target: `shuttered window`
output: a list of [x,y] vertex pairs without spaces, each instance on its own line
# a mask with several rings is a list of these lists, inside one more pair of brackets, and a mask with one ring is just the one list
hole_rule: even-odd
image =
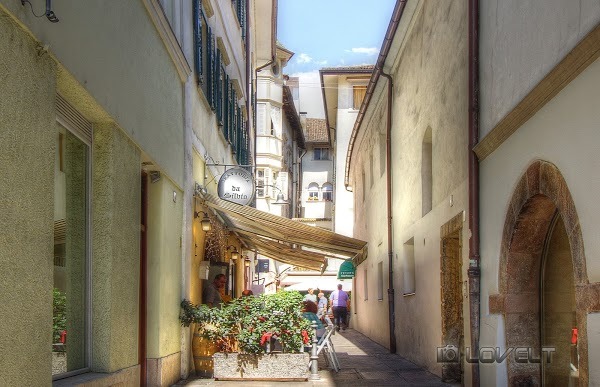
[[246,27],[246,0],[233,0],[234,6],[238,20],[241,30],[242,38],[245,39]]

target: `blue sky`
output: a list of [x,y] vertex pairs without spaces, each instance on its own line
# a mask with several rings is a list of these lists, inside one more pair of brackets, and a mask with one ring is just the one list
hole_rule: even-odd
[[396,0],[278,0],[278,41],[296,54],[283,71],[290,75],[318,70],[323,67],[332,67],[365,64],[374,64],[388,26]]

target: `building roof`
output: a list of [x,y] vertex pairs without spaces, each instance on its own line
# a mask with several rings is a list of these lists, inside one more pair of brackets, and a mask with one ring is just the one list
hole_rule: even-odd
[[329,142],[326,120],[324,119],[306,118],[305,137],[305,141],[315,143],[324,143]]
[[364,72],[370,72],[374,70],[375,66],[373,65],[355,65],[353,66],[328,67],[321,68],[320,70],[321,72],[336,73],[359,72],[363,73]]

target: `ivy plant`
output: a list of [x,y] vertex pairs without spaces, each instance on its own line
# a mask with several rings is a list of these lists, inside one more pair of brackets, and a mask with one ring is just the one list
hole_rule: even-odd
[[53,343],[59,343],[61,334],[62,331],[66,330],[66,295],[56,288],[54,288],[53,291]]

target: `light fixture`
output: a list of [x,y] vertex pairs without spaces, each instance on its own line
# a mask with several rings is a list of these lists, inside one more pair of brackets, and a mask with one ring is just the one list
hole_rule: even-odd
[[150,171],[149,174],[151,183],[155,183],[159,181],[161,177],[160,171]]
[[289,203],[285,200],[285,198],[283,192],[280,188],[275,185],[271,185],[267,184],[268,185],[263,185],[260,187],[270,187],[274,188],[280,192],[277,194],[276,201],[271,203],[271,204],[280,205],[285,205]]
[[227,247],[227,251],[232,250],[230,254],[230,259],[235,261],[236,260],[239,258],[239,253],[236,246],[232,245],[231,245]]
[[277,197],[276,201],[271,204],[284,205],[289,203],[284,199],[284,197],[283,193],[280,192],[277,196]]
[[49,21],[53,23],[57,23],[59,20],[52,9],[52,0],[46,0],[46,10],[44,14],[38,15],[33,11],[33,7],[30,1],[28,0],[21,0],[22,7],[23,6],[27,3],[29,4],[33,15],[36,17],[41,17],[46,16]]
[[248,268],[250,267],[250,262],[251,262],[249,258],[247,256],[244,261],[244,265],[247,269]]
[[207,213],[204,212],[204,211],[194,212],[194,218],[198,218],[199,216],[199,212],[203,213],[203,218],[201,221],[201,227],[203,231],[211,231],[212,229],[212,225]]

